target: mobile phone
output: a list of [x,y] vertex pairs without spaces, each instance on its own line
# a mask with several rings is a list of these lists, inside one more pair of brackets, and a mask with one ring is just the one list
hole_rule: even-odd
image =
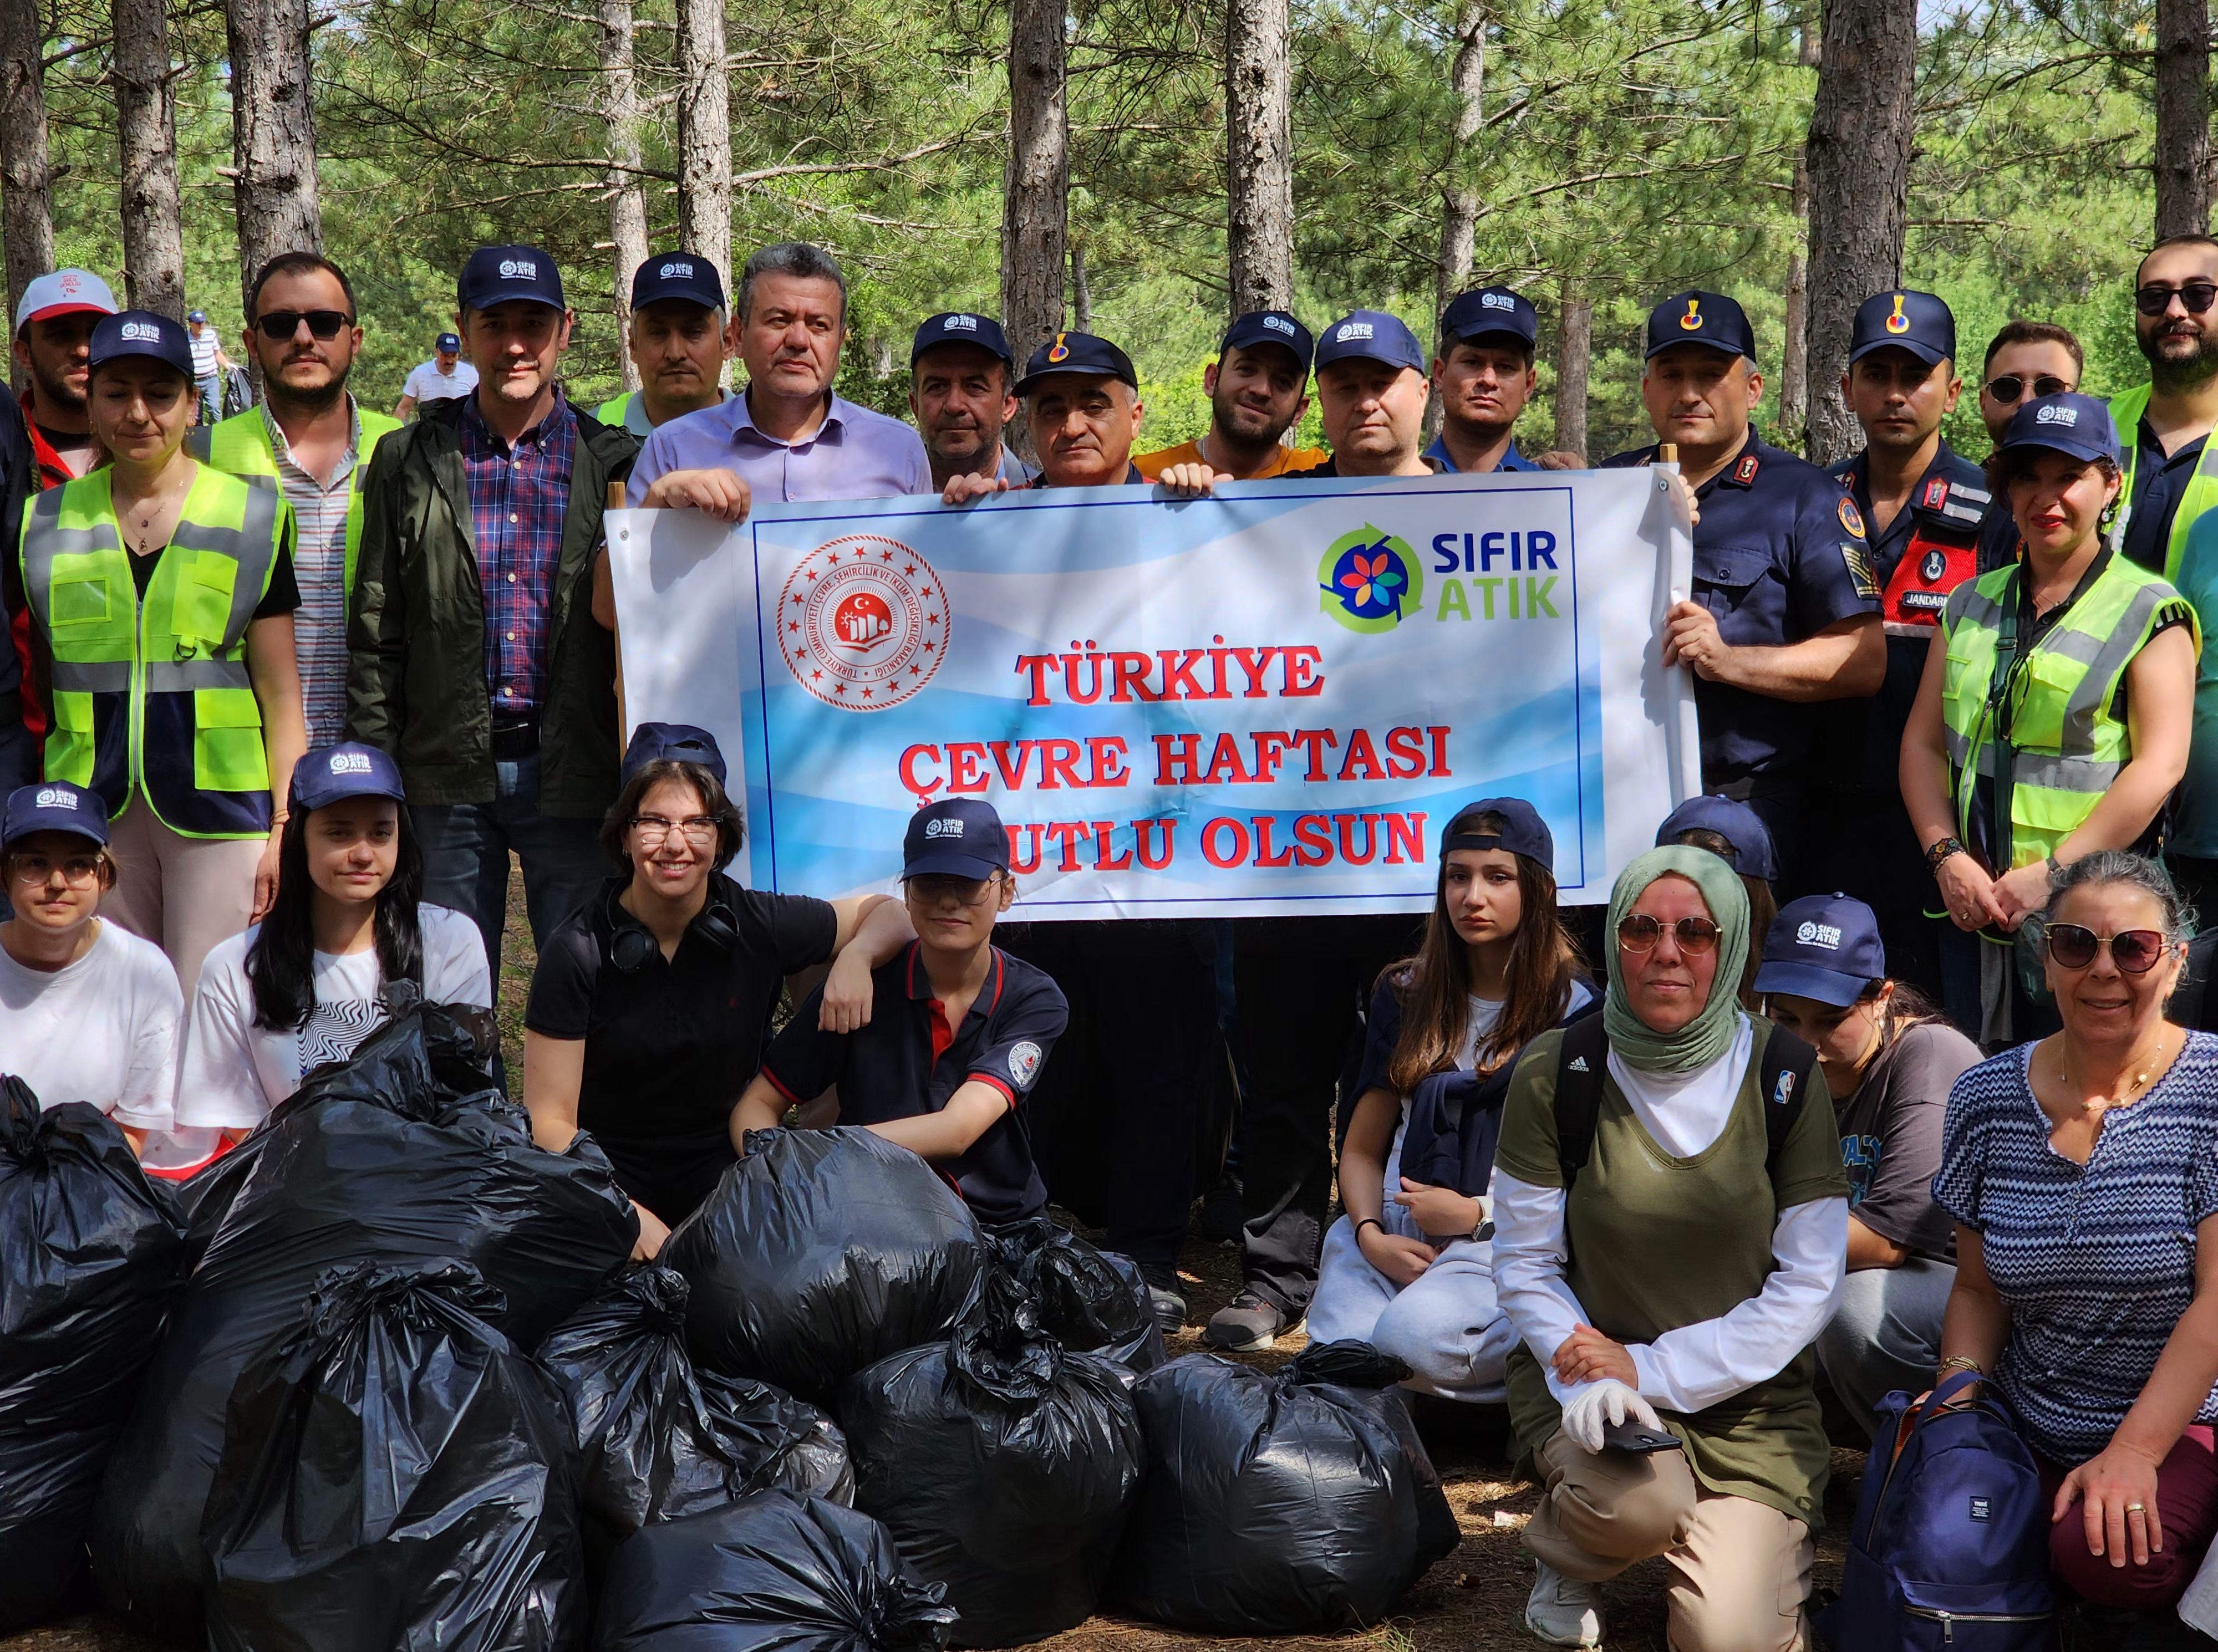
[[1639,1454],[1645,1454],[1683,1449],[1683,1443],[1676,1435],[1661,1429],[1650,1429],[1634,1422],[1606,1425],[1603,1432],[1603,1443],[1606,1449],[1615,1449]]

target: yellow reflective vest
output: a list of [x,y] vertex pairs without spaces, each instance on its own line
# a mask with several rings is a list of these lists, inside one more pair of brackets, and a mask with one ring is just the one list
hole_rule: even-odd
[[[2172,518],[2163,564],[2163,577],[2168,581],[2177,581],[2189,531],[2196,518],[2218,504],[2218,442],[2207,442]],[[2153,387],[2146,383],[2116,396],[2108,405],[2120,439],[2123,457],[2123,481],[2119,498],[2128,513],[2132,510],[2139,449],[2137,432]],[[2125,522],[2122,517],[2116,542],[2122,545]]]
[[[196,429],[187,440],[189,450],[201,461],[251,483],[272,486],[281,485],[275,451],[263,409],[253,406],[213,426]],[[344,590],[350,600],[352,593],[364,515],[364,488],[372,457],[380,439],[401,427],[399,421],[357,405],[355,410],[359,433],[356,456],[350,479],[344,530]]]

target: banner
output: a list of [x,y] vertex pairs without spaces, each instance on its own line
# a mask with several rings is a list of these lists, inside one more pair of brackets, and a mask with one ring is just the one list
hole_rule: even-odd
[[764,505],[734,529],[690,511],[611,512],[610,531],[628,720],[693,722],[717,734],[747,812],[748,843],[733,874],[753,887],[828,897],[893,887],[907,816],[923,802],[961,795],[990,801],[1008,826],[1023,919],[1292,915],[1428,909],[1438,838],[1461,806],[1493,795],[1526,797],[1550,824],[1564,900],[1597,902],[1668,810],[1697,785],[1699,758],[1688,674],[1661,666],[1656,623],[1690,566],[1686,521],[1660,472],[1640,470],[1228,484],[1212,498],[1175,501],[1152,486],[1029,492],[953,509],[924,498]]

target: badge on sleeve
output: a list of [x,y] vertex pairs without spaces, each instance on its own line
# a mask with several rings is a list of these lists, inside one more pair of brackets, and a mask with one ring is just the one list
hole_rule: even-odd
[[1866,537],[1865,525],[1859,510],[1852,498],[1843,495],[1839,500],[1837,508],[1840,523],[1845,530],[1860,539]]
[[1008,1067],[1013,1080],[1019,1090],[1028,1088],[1038,1071],[1044,1054],[1038,1043],[1025,1039],[1011,1048],[1008,1057]]
[[1839,541],[1839,548],[1854,590],[1859,597],[1875,598],[1880,595],[1873,575],[1868,547],[1860,540]]

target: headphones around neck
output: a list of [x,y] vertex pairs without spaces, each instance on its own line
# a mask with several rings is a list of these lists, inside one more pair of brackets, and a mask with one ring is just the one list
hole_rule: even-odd
[[[622,906],[615,893],[609,898],[614,926],[608,952],[616,968],[628,974],[638,973],[660,951],[658,941],[636,919]],[[721,891],[712,883],[707,903],[689,925],[686,934],[725,952],[736,943],[737,932],[734,916]]]

